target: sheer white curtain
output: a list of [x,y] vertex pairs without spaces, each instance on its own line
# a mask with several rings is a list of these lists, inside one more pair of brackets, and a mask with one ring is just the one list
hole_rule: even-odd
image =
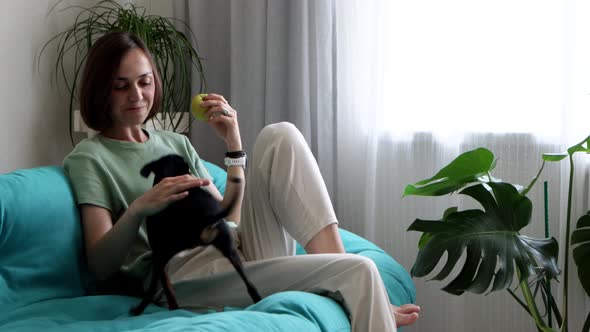
[[[540,165],[542,152],[557,151],[576,143],[588,134],[590,59],[589,5],[583,0],[554,1],[502,0],[491,3],[463,0],[436,1],[346,0],[248,0],[191,1],[176,2],[177,13],[188,18],[205,59],[209,90],[224,93],[239,112],[244,145],[249,150],[257,133],[265,124],[284,120],[294,122],[303,132],[319,162],[342,226],[368,238],[389,252],[409,270],[416,256],[418,234],[405,232],[415,218],[439,218],[449,203],[457,203],[461,208],[472,203],[458,198],[401,198],[404,186],[430,176],[460,153],[479,146],[490,148],[499,160],[495,175],[507,181],[528,184]],[[417,300],[424,312],[418,324],[408,331],[535,331],[530,319],[505,291],[485,296],[450,296],[438,289],[444,284],[417,279]],[[547,165],[542,178],[530,195],[534,203],[533,223],[524,232],[534,236],[543,236],[543,181],[548,180],[551,234],[559,239],[564,217],[567,168],[565,163]],[[577,282],[576,273],[571,273],[571,329],[578,330],[590,306]],[[192,140],[204,158],[221,159],[223,148],[209,139],[210,132],[202,124],[194,124]],[[580,181],[574,212],[576,216],[588,209],[588,181]],[[586,168],[579,167],[580,176],[588,173]]]
[[[240,113],[240,124],[243,142],[247,150],[251,148],[257,134],[264,125],[280,121],[291,121],[301,130],[318,158],[330,189],[333,194],[334,143],[335,101],[336,92],[334,86],[336,61],[333,46],[335,42],[334,1],[271,1],[263,0],[241,1],[219,0],[175,1],[175,11],[179,17],[187,19],[199,42],[199,47],[206,56],[204,61],[207,80],[207,90],[225,94]],[[203,143],[211,133],[203,125],[195,124],[192,138],[206,156],[220,160],[224,148],[217,143]]]
[[[384,186],[394,187],[393,193],[399,193],[404,184],[433,174],[431,167],[439,168],[460,152],[478,146],[487,146],[499,157],[497,173],[500,178],[523,184],[529,182],[539,165],[541,152],[560,150],[581,140],[589,133],[587,124],[589,107],[590,77],[589,58],[590,32],[586,23],[590,12],[586,1],[499,1],[489,3],[460,0],[450,1],[386,2],[384,9],[384,51],[383,107],[369,136],[375,140],[368,151],[375,165],[367,170],[369,182],[378,187],[392,170],[399,170],[402,181],[391,179]],[[421,299],[440,305],[438,321],[448,325],[442,330],[450,330],[458,327],[454,319],[443,318],[465,315],[475,331],[478,323],[501,330],[534,330],[528,317],[514,313],[522,313],[506,294],[478,297],[475,306],[459,300],[456,307],[448,307],[447,296],[441,298],[427,291]],[[430,208],[431,199],[418,198],[397,200],[406,204],[385,204],[392,199],[388,198],[375,204],[367,215],[381,211],[383,218],[375,216],[376,223],[372,228],[377,242],[401,250],[411,247],[398,245],[404,239],[389,240],[389,233],[378,224],[381,219],[386,226],[388,216],[399,216],[405,222],[419,216],[440,217],[443,207]],[[565,189],[566,166],[549,165],[542,178],[549,183],[551,231],[554,236],[563,240],[560,231],[563,227],[566,200]],[[571,330],[578,330],[590,307],[577,281],[577,276],[571,279],[576,285],[570,292]],[[543,187],[538,185],[531,194],[535,206],[533,223],[525,232],[539,236],[543,235]],[[578,198],[575,219],[588,209],[587,195],[588,187],[583,179],[588,170],[583,168],[577,182]],[[380,157],[388,152],[408,156],[409,163]],[[434,290],[435,286],[418,281],[419,289]],[[482,316],[483,308],[491,309],[494,315]],[[375,197],[383,197],[387,191],[374,191]]]

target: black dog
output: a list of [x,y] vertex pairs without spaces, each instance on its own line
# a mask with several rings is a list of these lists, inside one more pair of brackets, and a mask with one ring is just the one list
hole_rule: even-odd
[[[257,290],[244,274],[241,260],[238,255],[234,240],[230,233],[230,229],[224,219],[236,202],[237,197],[233,198],[228,207],[223,209],[218,202],[212,195],[202,188],[191,188],[186,198],[171,204],[161,212],[146,218],[147,233],[153,256],[153,272],[149,287],[140,304],[130,310],[133,315],[141,314],[154,297],[159,278],[168,301],[169,310],[178,309],[176,298],[165,270],[166,263],[177,253],[183,250],[193,248],[199,245],[213,245],[227,257],[245,283],[249,294],[256,304],[261,298]],[[141,176],[148,177],[152,171],[155,175],[154,185],[167,177],[189,174],[189,168],[183,157],[176,155],[167,155],[144,166],[141,171]],[[228,179],[236,184],[242,181],[237,178]]]

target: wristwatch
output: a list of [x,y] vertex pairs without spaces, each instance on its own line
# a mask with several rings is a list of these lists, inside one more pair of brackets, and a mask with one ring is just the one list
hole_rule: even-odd
[[224,160],[224,164],[227,166],[242,166],[245,170],[246,168],[247,160],[247,156],[245,152],[243,151],[235,151],[231,152],[228,152],[225,154],[226,156]]

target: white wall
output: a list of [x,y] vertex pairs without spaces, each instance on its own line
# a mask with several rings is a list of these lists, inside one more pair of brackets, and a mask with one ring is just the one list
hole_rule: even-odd
[[[48,165],[60,165],[63,159],[72,149],[68,132],[68,102],[67,93],[64,88],[58,89],[52,78],[53,62],[55,58],[55,46],[41,58],[40,66],[37,66],[37,57],[44,44],[53,36],[60,32],[72,23],[78,11],[70,10],[61,12],[55,11],[46,15],[58,0],[1,0],[0,6],[0,174],[17,169]],[[172,4],[168,1],[144,0],[134,2],[139,6],[144,6],[149,13],[172,17]],[[58,8],[64,8],[70,5],[79,5],[86,6],[99,1],[71,0],[59,3]]]

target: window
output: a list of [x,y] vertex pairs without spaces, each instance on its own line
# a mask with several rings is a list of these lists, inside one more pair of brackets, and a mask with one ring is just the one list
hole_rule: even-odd
[[513,133],[530,133],[547,140],[559,139],[564,131],[583,131],[576,133],[578,138],[587,134],[580,122],[587,122],[586,113],[590,112],[588,100],[590,71],[588,65],[590,61],[588,23],[589,5],[580,1],[516,0],[483,1],[463,0],[425,0],[421,1],[385,1],[383,44],[383,96],[380,129],[399,137],[407,136],[408,132],[427,131],[441,136],[467,132]]

